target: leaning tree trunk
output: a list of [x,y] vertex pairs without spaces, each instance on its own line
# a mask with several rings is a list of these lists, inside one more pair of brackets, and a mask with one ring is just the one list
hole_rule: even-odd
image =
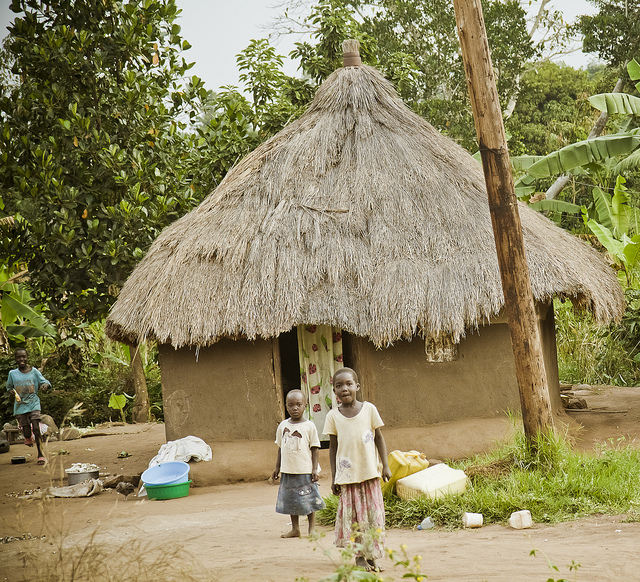
[[135,393],[132,409],[132,423],[144,423],[150,421],[150,407],[146,382],[142,360],[140,354],[140,345],[129,346],[131,374],[131,378]]

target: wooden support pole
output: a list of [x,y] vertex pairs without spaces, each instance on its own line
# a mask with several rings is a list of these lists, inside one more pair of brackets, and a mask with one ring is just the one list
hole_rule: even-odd
[[499,265],[516,369],[525,434],[529,442],[536,433],[553,431],[553,419],[536,312],[532,292],[522,233],[501,110],[494,77],[480,0],[453,0],[459,37],[482,160]]

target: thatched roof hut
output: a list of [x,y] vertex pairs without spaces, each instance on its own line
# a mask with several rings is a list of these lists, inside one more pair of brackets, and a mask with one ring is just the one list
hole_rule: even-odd
[[[306,390],[309,416],[322,432],[322,417],[335,402],[331,387],[333,371],[345,363],[359,370],[364,398],[374,401],[384,417],[389,448],[418,449],[440,458],[479,452],[501,434],[505,409],[518,409],[518,390],[508,328],[502,313],[504,302],[482,167],[464,150],[409,110],[386,80],[372,67],[355,65],[339,69],[324,82],[306,113],[243,159],[198,207],[163,231],[127,281],[107,321],[107,334],[126,343],[155,339],[159,344],[167,438],[197,435],[215,445],[219,456],[226,450],[233,463],[219,463],[219,479],[246,478],[270,474],[274,431],[284,414],[283,397],[290,386]],[[521,203],[520,210],[528,259],[554,413],[561,415],[552,297],[568,298],[604,322],[620,317],[625,303],[615,274],[597,252]]]
[[[375,69],[364,65],[340,68],[323,83],[306,114],[242,159],[200,206],[164,230],[123,287],[106,325],[111,338],[127,342],[152,339],[175,346],[208,346],[222,337],[274,337],[301,323],[327,323],[371,340],[378,348],[417,334],[450,334],[455,340],[500,312],[504,303],[482,168],[468,153],[407,108],[390,84]],[[557,295],[591,311],[599,322],[619,318],[624,307],[620,287],[611,269],[598,253],[533,210],[519,204],[534,298],[544,302]]]

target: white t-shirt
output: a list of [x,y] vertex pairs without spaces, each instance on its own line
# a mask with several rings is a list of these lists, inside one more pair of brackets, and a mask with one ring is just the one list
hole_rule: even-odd
[[291,419],[286,419],[280,423],[277,430],[275,443],[281,448],[281,465],[280,469],[282,473],[295,474],[312,474],[312,460],[311,447],[320,447],[320,442],[315,424],[309,420],[305,420],[297,423],[291,422]]
[[352,418],[345,417],[338,409],[332,409],[327,415],[324,426],[323,434],[337,436],[336,468],[335,483],[341,484],[359,483],[380,476],[378,470],[378,457],[374,439],[376,429],[384,426],[377,409],[373,404],[365,401],[360,411]]

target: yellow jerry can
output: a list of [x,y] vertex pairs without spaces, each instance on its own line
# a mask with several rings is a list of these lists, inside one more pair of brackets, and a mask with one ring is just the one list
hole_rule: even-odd
[[398,450],[394,450],[388,454],[388,463],[392,476],[388,482],[382,484],[382,491],[394,493],[396,481],[400,479],[429,467],[429,463],[425,454],[418,451],[412,450],[407,452],[403,452]]

